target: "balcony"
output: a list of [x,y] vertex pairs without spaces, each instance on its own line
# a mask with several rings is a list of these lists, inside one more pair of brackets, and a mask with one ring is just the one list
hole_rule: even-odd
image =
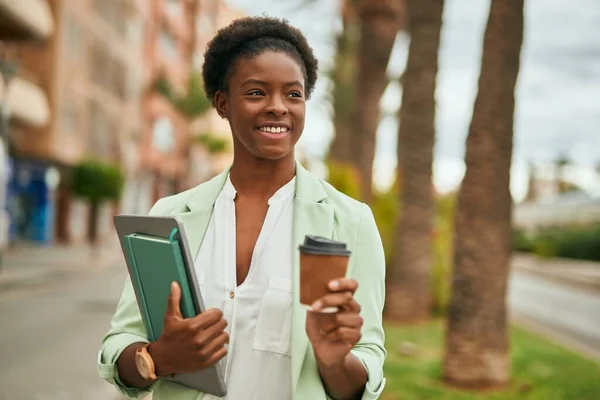
[[0,0],[0,38],[10,40],[37,40],[42,41],[48,39],[54,30],[54,25],[49,6],[45,1],[39,0]]

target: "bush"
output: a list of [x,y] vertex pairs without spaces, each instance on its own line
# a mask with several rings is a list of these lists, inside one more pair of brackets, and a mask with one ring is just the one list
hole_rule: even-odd
[[558,255],[557,243],[556,239],[551,236],[542,235],[534,240],[533,247],[533,252],[538,255],[542,257],[548,258],[557,257]]
[[124,184],[124,177],[120,169],[115,166],[92,160],[87,160],[74,167],[72,172],[71,189],[75,195],[86,199],[91,203],[99,203],[106,200],[117,200],[120,198]]
[[327,181],[338,190],[351,197],[359,200],[361,196],[360,183],[360,176],[356,167],[352,165],[334,161],[330,159],[327,163],[328,172]]
[[515,231],[513,235],[513,245],[515,250],[526,251],[532,251],[533,253],[542,257],[562,257],[576,259],[595,261],[600,261],[600,224],[586,227],[561,227],[545,228],[535,233],[528,236],[521,232]]
[[397,185],[395,183],[387,192],[379,193],[375,193],[372,209],[382,240],[386,257],[386,265],[391,265],[394,258],[394,254],[396,227],[396,222],[400,216],[401,206]]
[[513,229],[513,249],[518,251],[529,252],[533,251],[535,246],[533,241],[531,237],[529,237],[524,231],[517,229]]
[[228,142],[224,139],[214,135],[210,133],[204,133],[197,136],[195,136],[193,140],[197,143],[205,147],[208,152],[212,155],[220,154],[228,150]]
[[124,184],[124,176],[119,168],[115,166],[96,161],[90,160],[85,161],[74,167],[72,171],[71,184],[71,190],[76,196],[81,197],[89,201],[90,205],[90,209],[88,229],[88,237],[91,243],[95,245],[97,242],[97,228],[100,205],[103,201],[118,200],[121,196]]
[[[387,192],[374,194],[372,209],[382,240],[386,257],[386,265],[389,265],[393,259],[393,253],[395,229],[395,223],[397,219],[400,208],[400,203],[396,185],[393,185],[391,189]],[[354,165],[329,160],[327,163],[328,171],[327,181],[338,190],[347,195],[356,199],[360,199],[361,194],[360,181],[360,176],[357,169]]]
[[188,78],[188,84],[187,93],[183,96],[179,96],[173,89],[170,83],[166,77],[160,76],[154,83],[153,89],[169,100],[171,104],[184,115],[189,118],[194,118],[201,115],[212,107],[211,101],[205,95],[202,85],[202,79],[199,72],[193,71]]
[[555,229],[551,237],[553,247],[555,248],[557,256],[561,257],[585,260],[600,261],[600,224],[589,227],[575,227],[563,229]]

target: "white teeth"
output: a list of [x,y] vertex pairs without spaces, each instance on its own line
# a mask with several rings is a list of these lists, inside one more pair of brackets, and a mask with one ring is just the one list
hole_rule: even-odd
[[267,132],[274,133],[279,133],[286,132],[289,130],[285,127],[261,127],[260,130]]

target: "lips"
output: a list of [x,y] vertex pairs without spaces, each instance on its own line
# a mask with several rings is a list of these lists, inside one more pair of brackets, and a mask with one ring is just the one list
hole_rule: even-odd
[[262,136],[272,139],[280,139],[288,135],[291,131],[291,127],[289,124],[278,122],[271,123],[266,123],[258,126],[256,129]]

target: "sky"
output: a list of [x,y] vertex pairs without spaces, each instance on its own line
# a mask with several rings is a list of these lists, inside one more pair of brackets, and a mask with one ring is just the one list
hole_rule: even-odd
[[[539,166],[539,175],[552,178],[551,162],[563,153],[576,165],[567,170],[568,178],[589,190],[599,190],[600,183],[594,167],[600,163],[600,0],[525,0],[525,28],[520,71],[516,92],[515,129],[511,190],[516,200],[522,199],[527,189],[527,162],[533,162]],[[490,0],[446,0],[442,27],[436,95],[436,140],[434,162],[434,185],[442,193],[456,189],[463,177],[465,143],[477,89],[484,31],[488,16]],[[228,0],[230,5],[251,15],[263,14],[285,18],[304,32],[315,51],[322,73],[331,66],[335,54],[334,35],[341,27],[338,12],[340,3],[336,0]],[[315,92],[308,104],[306,127],[300,143],[303,150],[313,159],[323,158],[333,134],[330,106],[327,99],[329,81],[319,78]],[[385,188],[393,179],[396,163],[397,123],[393,117],[383,118],[379,128],[375,164],[375,183],[380,188]],[[408,34],[400,33],[397,38],[388,69],[389,75],[398,76],[405,67],[409,40]],[[401,90],[400,86],[389,86],[381,100],[382,110],[393,113],[400,106]],[[303,1],[309,5],[297,7]]]

